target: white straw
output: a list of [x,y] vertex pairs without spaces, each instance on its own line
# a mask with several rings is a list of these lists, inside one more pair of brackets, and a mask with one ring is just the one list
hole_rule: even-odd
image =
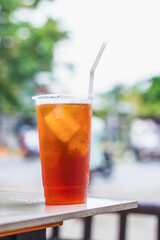
[[89,96],[92,96],[93,94],[93,86],[94,74],[99,61],[105,48],[107,43],[105,42],[103,42],[103,43],[94,62],[91,68],[90,72],[90,76],[89,89],[89,93],[88,91]]

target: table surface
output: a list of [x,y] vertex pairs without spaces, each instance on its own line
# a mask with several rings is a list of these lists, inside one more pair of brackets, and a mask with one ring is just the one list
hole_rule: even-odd
[[137,201],[123,200],[110,199],[94,198],[88,198],[87,203],[83,204],[69,205],[59,205],[45,206],[44,202],[43,193],[29,193],[2,191],[0,191],[0,235],[4,232],[11,232],[17,230],[25,229],[38,226],[47,225],[59,222],[63,222],[63,221],[68,219],[81,218],[101,214],[114,212],[121,211],[137,207]]

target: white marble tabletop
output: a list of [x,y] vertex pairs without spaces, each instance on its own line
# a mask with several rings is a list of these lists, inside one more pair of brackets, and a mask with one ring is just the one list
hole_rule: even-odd
[[12,232],[12,231],[36,227],[44,225],[52,224],[58,222],[62,222],[68,219],[81,218],[89,216],[120,211],[138,207],[137,206],[137,201],[125,200],[108,199],[96,198],[88,198],[86,204],[66,205],[61,205],[45,206],[44,201],[43,194],[39,193],[28,193],[5,191],[0,191],[0,234],[3,234],[5,232]]

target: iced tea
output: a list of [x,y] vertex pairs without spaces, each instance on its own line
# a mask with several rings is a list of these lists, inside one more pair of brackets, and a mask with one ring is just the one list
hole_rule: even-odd
[[87,188],[89,181],[89,171],[90,149],[91,122],[92,108],[90,103],[56,103],[54,104],[41,104],[36,106],[38,125],[40,152],[41,164],[45,198],[46,204],[72,204],[83,203],[86,201],[87,193]]

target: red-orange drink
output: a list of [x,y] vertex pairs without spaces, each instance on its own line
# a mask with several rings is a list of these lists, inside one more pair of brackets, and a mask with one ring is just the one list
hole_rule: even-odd
[[44,191],[46,204],[72,204],[83,203],[86,201],[87,193],[87,187],[89,183],[89,171],[90,149],[91,121],[92,113],[91,100],[85,100],[80,98],[79,102],[75,101],[68,96],[65,95],[65,100],[62,96],[58,98],[58,101],[52,98],[52,101],[47,101],[44,105],[43,101],[37,105],[36,112],[37,110],[38,129],[39,135],[40,153]]

